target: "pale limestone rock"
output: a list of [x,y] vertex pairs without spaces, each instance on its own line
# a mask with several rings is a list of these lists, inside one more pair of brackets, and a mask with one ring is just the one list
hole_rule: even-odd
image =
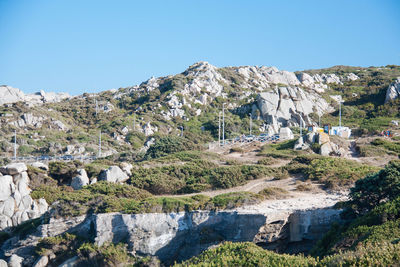
[[8,267],[22,267],[22,265],[24,258],[21,257],[15,254],[13,254],[10,258],[8,262]]
[[8,267],[7,262],[1,259],[0,260],[0,267]]
[[323,156],[329,156],[334,151],[332,147],[330,142],[328,142],[323,144],[322,144],[320,148],[320,154]]
[[98,178],[98,180],[102,180],[114,183],[122,183],[128,180],[129,178],[130,177],[117,166],[110,166],[107,170],[103,170],[100,174]]
[[399,76],[396,80],[396,81],[389,85],[388,89],[387,87],[385,102],[386,103],[399,97],[400,93],[400,78]]
[[288,127],[281,127],[279,133],[281,141],[282,140],[290,140],[294,138],[294,136],[290,128]]
[[25,163],[11,163],[3,167],[0,168],[0,172],[1,172],[6,175],[14,175],[22,172],[27,171],[27,167]]
[[45,164],[41,162],[35,162],[30,165],[36,168],[42,169],[43,170],[48,171],[49,169],[48,165]]
[[129,163],[125,162],[122,162],[121,164],[121,168],[128,176],[132,175],[131,170],[133,167],[133,165]]
[[76,256],[74,257],[73,257],[65,261],[58,266],[59,267],[73,267],[77,266],[78,261],[79,263],[79,258],[80,257]]
[[3,204],[3,209],[1,213],[2,214],[6,216],[11,218],[13,216],[15,209],[15,202],[14,198],[10,197],[4,201]]
[[71,187],[75,188],[74,189],[74,190],[78,190],[82,188],[84,186],[89,184],[89,179],[85,170],[86,169],[78,169],[77,171],[78,175],[72,178]]
[[5,229],[9,227],[12,227],[13,226],[11,218],[5,215],[1,214],[0,215],[0,230]]
[[45,256],[42,256],[37,260],[33,266],[34,267],[46,267],[49,261],[48,256],[44,255]]
[[25,99],[25,96],[23,92],[17,88],[10,87],[10,86],[9,86],[4,85],[0,86],[0,93],[1,97],[0,98],[0,105],[1,105],[9,103],[13,103],[26,100]]
[[62,122],[58,120],[56,120],[51,123],[58,129],[62,131],[64,131],[68,130],[68,127]]
[[302,122],[303,127],[314,124],[309,115],[312,113],[323,114],[332,111],[333,109],[327,102],[316,93],[308,92],[298,87],[275,87],[274,89],[268,92],[260,93],[257,98],[257,104],[262,117],[270,127],[274,133],[278,133],[280,127],[297,126]]
[[12,186],[14,186],[12,176],[8,175],[5,175],[0,177],[0,201],[3,201],[7,199],[11,196],[12,192]]

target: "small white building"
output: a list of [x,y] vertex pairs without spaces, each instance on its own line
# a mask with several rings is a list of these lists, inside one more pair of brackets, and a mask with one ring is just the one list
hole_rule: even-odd
[[339,126],[334,126],[330,129],[329,134],[332,135],[336,135],[345,138],[349,138],[351,135],[351,129],[349,127]]

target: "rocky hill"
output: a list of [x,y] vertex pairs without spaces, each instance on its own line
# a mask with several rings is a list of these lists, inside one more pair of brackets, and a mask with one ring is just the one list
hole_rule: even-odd
[[389,121],[399,115],[396,100],[396,84],[389,86],[400,74],[400,67],[394,66],[361,68],[340,66],[327,69],[296,72],[281,71],[274,67],[250,67],[252,66],[218,68],[206,62],[198,62],[180,74],[150,79],[137,86],[107,91],[96,94],[85,94],[74,97],[63,94],[51,94],[42,92],[32,95],[25,95],[20,90],[7,86],[0,87],[2,94],[0,112],[1,135],[0,140],[0,153],[4,156],[11,156],[13,149],[13,131],[17,130],[18,155],[53,155],[68,154],[93,155],[97,153],[99,133],[102,132],[103,156],[121,153],[133,156],[145,150],[152,142],[154,136],[170,134],[179,135],[183,129],[189,139],[202,143],[218,138],[218,115],[225,102],[226,126],[226,138],[234,137],[249,132],[249,115],[254,121],[253,132],[258,133],[262,132],[277,133],[280,127],[298,127],[301,121],[303,125],[317,124],[321,116],[321,123],[338,124],[337,100],[341,98],[345,101],[343,112],[343,120],[348,126],[368,132],[387,126]]

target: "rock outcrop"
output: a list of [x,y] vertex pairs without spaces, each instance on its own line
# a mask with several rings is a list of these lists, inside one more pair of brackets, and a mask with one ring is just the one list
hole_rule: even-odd
[[111,166],[106,170],[102,170],[99,176],[99,181],[103,180],[106,181],[114,183],[122,183],[128,180],[129,178],[129,176],[117,166]]
[[24,102],[28,105],[39,105],[44,103],[53,102],[58,102],[71,97],[68,93],[53,93],[55,92],[46,93],[42,90],[39,92],[32,94],[24,94],[20,89],[11,87],[11,86],[2,85],[0,88],[0,95],[2,96],[0,99],[0,105],[13,103],[20,102]]
[[316,113],[321,115],[327,112],[333,111],[332,107],[322,98],[316,93],[308,92],[298,87],[277,87],[268,92],[260,93],[257,98],[257,102],[261,115],[273,132],[278,133],[280,127],[299,126],[301,122],[303,126],[315,124],[310,117],[310,113]]
[[387,87],[385,102],[386,103],[392,100],[397,99],[400,95],[400,78],[399,76],[396,80],[396,81],[389,85],[388,89]]
[[0,171],[3,176],[0,176],[0,230],[3,230],[9,227],[15,226],[27,220],[37,218],[47,211],[48,205],[44,199],[33,200],[30,195],[31,190],[29,187],[29,178],[27,172],[27,166],[23,163],[13,163],[1,168]]
[[37,233],[29,239],[20,242],[13,248],[5,251],[4,255],[13,255],[17,254],[25,259],[24,264],[37,261],[30,253],[41,237],[54,236],[61,234],[67,231],[82,236],[93,236],[96,244],[100,246],[109,242],[126,242],[130,251],[134,254],[156,256],[167,265],[177,261],[184,260],[198,254],[204,250],[223,241],[243,242],[247,241],[279,251],[290,247],[292,242],[299,242],[319,239],[323,236],[333,222],[340,221],[339,210],[327,209],[305,210],[301,211],[279,210],[271,212],[222,211],[199,211],[172,213],[126,214],[117,213],[97,214],[72,218],[51,218],[49,223],[39,227]]

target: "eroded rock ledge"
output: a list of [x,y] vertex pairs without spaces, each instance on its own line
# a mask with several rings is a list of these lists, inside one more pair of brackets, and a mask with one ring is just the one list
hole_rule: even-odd
[[109,242],[124,242],[128,244],[128,249],[138,255],[149,255],[156,256],[166,264],[187,259],[214,245],[224,241],[233,241],[237,242],[248,241],[254,242],[261,246],[277,251],[285,251],[291,249],[290,245],[297,242],[317,240],[328,230],[333,222],[340,220],[339,210],[327,208],[301,211],[281,211],[262,213],[239,211],[199,211],[172,213],[126,214],[117,213],[97,214],[67,219],[66,218],[50,219],[49,223],[40,226],[37,233],[24,240],[8,244],[4,244],[3,249],[4,254],[7,258],[15,254],[24,258],[26,263],[35,261],[31,253],[40,237],[54,236],[67,232],[87,237],[99,245]]

